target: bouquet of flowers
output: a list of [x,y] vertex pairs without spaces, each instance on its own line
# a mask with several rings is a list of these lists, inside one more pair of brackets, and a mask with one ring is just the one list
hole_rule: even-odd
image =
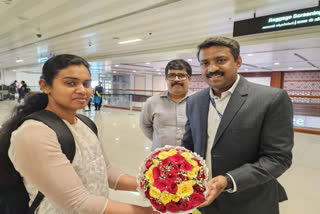
[[158,149],[150,154],[145,160],[145,161],[140,167],[140,172],[137,179],[139,184],[138,191],[150,201],[154,209],[163,213],[189,213],[204,201],[205,199],[206,184],[208,176],[208,170],[203,159],[198,155],[182,147],[166,146],[166,147]]

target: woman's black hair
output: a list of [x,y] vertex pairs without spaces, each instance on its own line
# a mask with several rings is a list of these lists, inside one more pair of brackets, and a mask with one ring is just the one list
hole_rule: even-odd
[[[43,93],[31,93],[26,96],[23,104],[17,106],[13,109],[11,117],[3,124],[0,130],[0,161],[4,160],[8,160],[8,151],[10,144],[10,140],[12,132],[18,128],[21,124],[26,116],[34,112],[45,109],[48,104],[48,98],[47,94]],[[83,65],[87,68],[90,74],[88,62],[84,59],[78,56],[67,54],[58,55],[51,58],[43,65],[41,79],[44,79],[47,85],[52,86],[53,80],[60,70],[64,69],[71,65]]]

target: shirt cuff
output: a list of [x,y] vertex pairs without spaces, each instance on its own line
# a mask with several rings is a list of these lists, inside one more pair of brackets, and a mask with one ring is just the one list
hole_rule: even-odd
[[233,193],[237,191],[237,186],[234,179],[233,178],[229,173],[225,173],[231,178],[233,185],[233,189],[227,190],[228,193]]

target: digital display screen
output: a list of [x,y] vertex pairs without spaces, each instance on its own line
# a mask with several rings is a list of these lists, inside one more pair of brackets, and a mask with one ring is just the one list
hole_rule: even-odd
[[234,22],[233,37],[248,35],[269,32],[292,29],[311,26],[320,25],[320,6],[287,12],[286,12],[265,16],[244,20]]

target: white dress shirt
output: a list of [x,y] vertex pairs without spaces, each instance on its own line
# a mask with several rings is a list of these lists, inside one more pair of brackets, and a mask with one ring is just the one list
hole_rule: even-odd
[[[221,97],[219,98],[220,97],[214,95],[212,90],[210,90],[210,95],[214,100],[216,105],[216,109],[211,102],[209,104],[207,133],[208,137],[207,141],[206,164],[209,169],[209,179],[212,178],[212,166],[211,159],[211,149],[212,151],[214,141],[221,119],[218,114],[217,112],[218,110],[222,116],[223,114],[232,94],[234,91],[239,81],[240,77],[241,76],[237,75],[237,79],[233,85],[230,89],[226,91],[221,93]],[[231,192],[235,192],[237,190],[235,181],[234,180],[230,174],[228,174],[232,180],[234,188]]]

